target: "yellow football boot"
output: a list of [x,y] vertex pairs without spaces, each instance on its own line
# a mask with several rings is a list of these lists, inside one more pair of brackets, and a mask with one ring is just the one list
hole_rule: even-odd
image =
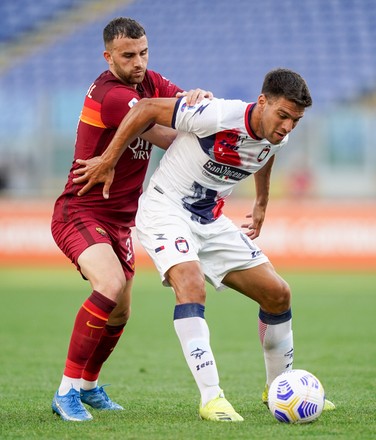
[[239,422],[244,420],[234,409],[224,396],[223,391],[221,391],[218,396],[210,401],[202,408],[200,404],[199,414],[200,418],[204,420],[224,422]]

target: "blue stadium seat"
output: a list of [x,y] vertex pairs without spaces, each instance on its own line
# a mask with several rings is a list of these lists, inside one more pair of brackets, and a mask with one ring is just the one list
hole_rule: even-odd
[[[122,7],[97,21],[83,26],[72,35],[65,36],[51,46],[47,46],[27,57],[0,77],[1,90],[28,89],[31,101],[38,95],[64,89],[76,90],[81,94],[96,76],[107,67],[103,57],[102,29],[111,18],[122,15],[134,17],[145,26],[149,40],[150,53],[149,68],[159,71],[176,83],[187,89],[198,86],[210,89],[219,97],[250,99],[257,97],[264,74],[271,68],[285,66],[299,71],[307,80],[312,92],[316,109],[338,102],[355,98],[367,90],[376,90],[376,2],[372,0],[345,0],[316,0],[312,3],[299,0],[267,0],[251,3],[247,0],[237,0],[230,2],[226,0],[191,2],[184,0],[174,0],[174,7],[164,6],[153,0],[140,0]],[[13,39],[57,16],[61,11],[79,6],[84,0],[3,0],[0,4],[0,41]]]
[[59,13],[66,11],[79,5],[85,3],[85,0],[22,0],[18,1],[10,0],[2,0],[0,3],[0,42],[8,42],[13,41],[21,37],[26,33],[37,29],[49,20],[53,19],[59,15]]

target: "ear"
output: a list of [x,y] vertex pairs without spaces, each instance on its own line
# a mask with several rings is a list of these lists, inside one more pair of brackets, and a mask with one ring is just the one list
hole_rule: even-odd
[[111,53],[109,51],[105,50],[103,53],[103,55],[108,64],[110,64],[111,60]]
[[263,108],[265,105],[267,101],[267,99],[265,95],[264,94],[260,94],[258,97],[257,102],[258,105]]

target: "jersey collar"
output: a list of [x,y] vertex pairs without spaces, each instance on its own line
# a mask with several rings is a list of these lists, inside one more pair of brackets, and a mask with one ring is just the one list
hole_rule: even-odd
[[251,103],[247,106],[245,114],[245,126],[249,135],[254,139],[257,140],[262,140],[262,138],[258,137],[253,130],[251,126],[251,116],[256,104],[254,101],[253,103]]

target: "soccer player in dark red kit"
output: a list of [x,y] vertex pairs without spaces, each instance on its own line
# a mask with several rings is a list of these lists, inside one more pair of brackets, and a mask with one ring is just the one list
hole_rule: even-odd
[[76,159],[85,159],[101,155],[111,140],[124,116],[137,101],[146,97],[172,97],[186,95],[191,103],[198,102],[205,97],[211,97],[212,93],[197,89],[186,93],[161,75],[147,69],[148,57],[148,44],[145,31],[139,23],[129,18],[120,17],[113,20],[104,28],[103,35],[105,47],[104,56],[110,68],[96,79],[87,92],[79,121],[73,162],[64,191],[56,201],[51,226],[52,234],[57,245],[91,284],[92,292],[82,305],[76,316],[61,383],[52,401],[52,411],[67,421],[82,421],[91,420],[92,416],[83,403],[100,410],[123,410],[122,406],[112,401],[103,388],[98,386],[98,379],[101,368],[117,344],[130,315],[131,290],[135,264],[130,227],[134,226],[135,215],[153,144],[166,149],[175,137],[175,131],[158,125],[147,127],[142,135],[134,141],[117,163],[116,174],[111,189],[111,198],[104,201],[101,186],[97,186],[80,198],[79,194],[80,186],[74,183],[74,173],[80,166]]

